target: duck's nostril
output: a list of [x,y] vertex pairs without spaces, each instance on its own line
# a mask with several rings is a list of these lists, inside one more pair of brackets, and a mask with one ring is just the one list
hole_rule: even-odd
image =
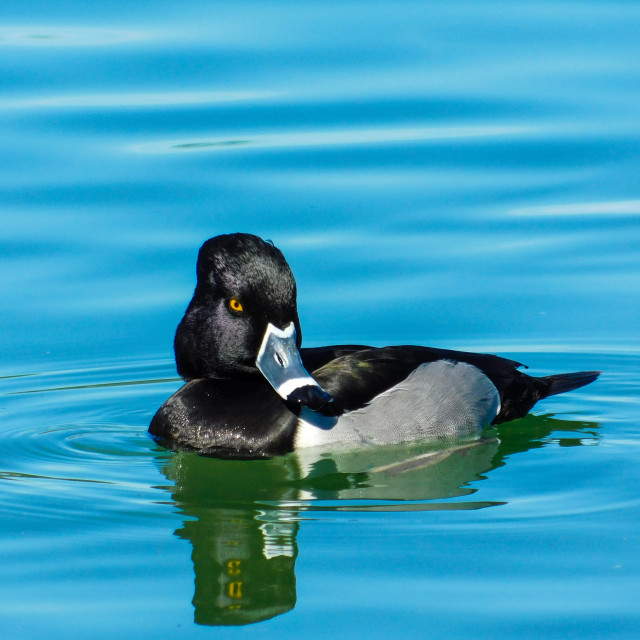
[[277,353],[275,353],[274,356],[276,361],[281,367],[285,367],[285,362],[281,355]]

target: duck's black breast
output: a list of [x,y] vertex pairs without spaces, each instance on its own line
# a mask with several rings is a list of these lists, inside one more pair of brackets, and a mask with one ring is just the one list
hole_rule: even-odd
[[220,457],[244,458],[269,457],[292,451],[297,417],[265,381],[259,378],[236,380],[197,379],[186,383],[160,407],[151,422],[149,431],[161,444]]

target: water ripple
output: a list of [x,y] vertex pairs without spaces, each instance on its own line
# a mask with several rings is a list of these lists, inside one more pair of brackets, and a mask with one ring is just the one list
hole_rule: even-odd
[[527,216],[566,216],[623,215],[640,215],[640,200],[621,200],[619,201],[591,202],[558,204],[515,209],[510,212],[512,215]]
[[[10,463],[5,462],[0,477],[7,479],[27,476],[74,480],[111,482],[115,481],[107,467],[116,466],[130,466],[133,458],[143,458],[150,455],[150,442],[144,430],[121,424],[92,424],[57,425],[52,427],[23,425],[6,429],[3,435],[3,449]],[[129,476],[130,470],[124,473]]]
[[149,456],[154,456],[155,448],[146,433],[147,416],[140,418],[135,407],[136,399],[145,406],[149,387],[164,388],[166,383],[153,374],[158,363],[102,364],[85,367],[4,377],[2,401],[4,424],[2,439],[4,461],[0,469],[0,480],[17,480],[31,484],[37,479],[136,484],[143,482],[141,470],[148,466]]
[[0,105],[0,109],[7,110],[13,109],[80,108],[158,107],[204,105],[245,102],[254,102],[272,97],[277,94],[271,92],[247,91],[179,91],[177,92],[153,92],[98,94],[74,95],[57,95],[46,97],[20,98],[4,100]]
[[314,147],[330,147],[352,145],[360,145],[464,139],[503,137],[521,135],[530,131],[531,127],[500,125],[483,125],[479,126],[348,129],[340,130],[314,131],[304,131],[293,133],[249,135],[231,138],[218,138],[199,140],[187,140],[161,141],[132,145],[129,149],[134,152],[155,154],[191,151],[225,151],[249,146],[258,149]]
[[141,31],[77,27],[61,27],[32,25],[0,27],[0,46],[33,47],[92,47],[118,44],[147,39],[149,34]]

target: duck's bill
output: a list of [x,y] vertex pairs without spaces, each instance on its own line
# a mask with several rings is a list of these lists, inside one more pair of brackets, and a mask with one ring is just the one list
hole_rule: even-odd
[[260,348],[256,362],[256,366],[279,395],[285,400],[306,406],[316,411],[322,408],[333,400],[330,394],[323,390],[304,368],[296,344],[296,333],[293,322],[282,330],[269,323]]

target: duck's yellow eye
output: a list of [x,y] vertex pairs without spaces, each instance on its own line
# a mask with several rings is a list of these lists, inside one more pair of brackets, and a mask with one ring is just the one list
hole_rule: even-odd
[[229,307],[232,311],[236,313],[240,313],[244,310],[243,306],[239,300],[235,298],[231,298],[228,303]]

